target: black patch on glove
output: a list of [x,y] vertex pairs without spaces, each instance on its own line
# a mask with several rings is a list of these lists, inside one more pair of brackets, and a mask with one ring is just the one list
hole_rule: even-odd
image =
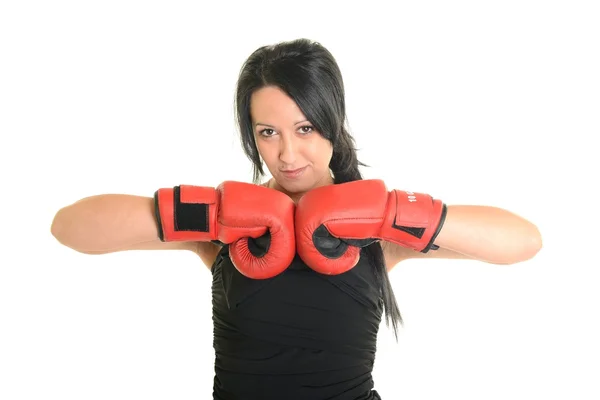
[[180,187],[176,186],[174,189],[174,216],[175,222],[174,227],[175,231],[184,231],[207,232],[209,231],[208,221],[210,216],[208,214],[209,208],[208,204],[202,203],[182,203],[180,197]]
[[357,247],[365,247],[379,240],[373,238],[357,239],[343,239],[335,237],[330,233],[324,225],[321,225],[313,232],[312,239],[316,249],[324,256],[331,259],[336,259],[342,256],[347,250],[349,245]]
[[248,238],[248,249],[252,255],[258,258],[263,257],[268,251],[270,247],[271,241],[271,235],[269,230],[265,234],[255,239],[253,238]]

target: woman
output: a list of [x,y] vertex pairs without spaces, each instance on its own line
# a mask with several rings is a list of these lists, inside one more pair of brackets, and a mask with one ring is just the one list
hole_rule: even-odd
[[[347,133],[343,81],[334,57],[320,44],[303,39],[258,48],[244,63],[239,77],[235,104],[243,148],[254,167],[254,184],[227,182],[217,188],[186,186],[158,190],[153,198],[121,195],[101,195],[83,199],[58,211],[51,230],[61,243],[83,253],[96,254],[135,249],[184,249],[196,252],[212,272],[215,369],[213,399],[379,399],[371,375],[374,364],[377,334],[383,311],[395,330],[402,321],[387,273],[402,260],[417,257],[473,259],[495,264],[510,264],[530,259],[541,249],[541,237],[535,225],[507,211],[493,207],[447,205],[424,194],[387,190],[381,181],[363,181],[352,137]],[[397,226],[398,214],[407,210],[417,228]],[[380,228],[393,213],[395,230]],[[265,166],[273,178],[259,185]],[[350,220],[353,224],[335,222]]]

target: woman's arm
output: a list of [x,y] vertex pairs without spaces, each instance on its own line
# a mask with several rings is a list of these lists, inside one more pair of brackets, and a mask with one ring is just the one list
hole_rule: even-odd
[[87,254],[102,254],[130,250],[187,250],[192,251],[199,255],[207,266],[211,267],[220,247],[210,242],[162,242],[158,236],[158,230],[154,212],[154,199],[150,197],[116,194],[104,194],[85,198],[61,209],[56,213],[51,226],[51,233],[60,243],[79,252]]
[[410,258],[456,258],[473,259],[493,264],[513,264],[530,259],[538,253],[542,246],[542,239],[538,228],[531,222],[515,214],[500,208],[488,206],[460,205],[447,206],[447,212],[444,224],[434,243],[439,246],[439,250],[431,250],[427,253],[423,253],[388,242],[383,244],[388,270],[401,261]]

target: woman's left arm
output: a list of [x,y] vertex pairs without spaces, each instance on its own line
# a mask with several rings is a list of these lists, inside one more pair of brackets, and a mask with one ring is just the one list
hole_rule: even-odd
[[383,247],[388,270],[402,260],[412,258],[455,258],[473,259],[493,264],[512,264],[528,260],[535,256],[542,247],[542,239],[538,228],[531,222],[515,214],[501,208],[486,206],[464,205],[448,205],[444,224],[434,243],[440,249],[422,253],[388,242],[383,242]]

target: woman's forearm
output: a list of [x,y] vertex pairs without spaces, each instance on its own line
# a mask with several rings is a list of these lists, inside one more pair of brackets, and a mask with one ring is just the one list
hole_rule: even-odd
[[447,207],[447,214],[443,227],[435,241],[438,246],[464,254],[476,259],[501,264],[510,264],[530,259],[542,248],[542,239],[538,228],[531,222],[515,214],[503,209],[489,206],[452,205]]
[[158,240],[157,226],[154,214],[154,198],[119,194],[104,194],[85,198],[59,210],[54,217],[51,228],[51,233],[62,244],[80,252],[94,254],[114,251],[137,244]]

